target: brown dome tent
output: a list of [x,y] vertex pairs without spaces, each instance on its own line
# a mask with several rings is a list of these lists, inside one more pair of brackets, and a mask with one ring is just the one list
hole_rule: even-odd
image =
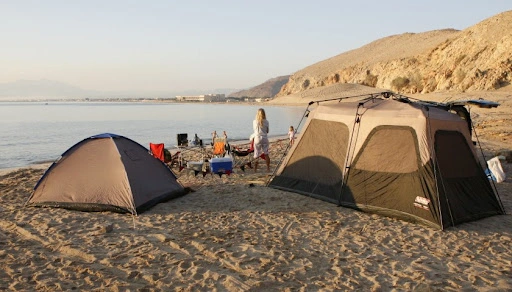
[[271,187],[303,194],[351,208],[417,222],[442,229],[465,222],[497,214],[504,214],[504,210],[498,195],[492,187],[479,162],[471,137],[468,117],[460,114],[460,105],[454,114],[446,105],[415,101],[388,92],[353,102],[324,102],[311,111],[298,139],[281,163],[269,185]]
[[103,211],[126,212],[133,214],[141,213],[158,203],[184,194],[184,188],[177,180],[172,171],[162,162],[152,156],[146,148],[131,139],[115,134],[106,133],[87,138],[76,144],[69,149],[55,162],[51,165],[36,185],[32,194],[27,202],[26,206],[58,207],[86,211]]

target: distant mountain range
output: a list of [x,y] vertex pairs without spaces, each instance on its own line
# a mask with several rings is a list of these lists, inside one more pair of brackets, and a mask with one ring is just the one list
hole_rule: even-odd
[[274,97],[278,93],[279,93],[283,85],[289,81],[290,75],[285,75],[287,76],[282,76],[270,79],[261,84],[256,86],[249,89],[239,91],[231,93],[226,96],[230,97],[239,97],[237,98],[248,97],[259,98]]
[[368,88],[390,90],[406,94],[454,91],[458,92],[502,90],[512,90],[512,11],[505,11],[463,30],[445,29],[419,33],[407,33],[385,37],[354,50],[348,51],[306,67],[290,75],[272,78],[261,84],[245,90],[233,89],[217,89],[206,92],[194,90],[178,92],[106,92],[87,90],[61,82],[46,80],[24,80],[8,83],[0,84],[0,99],[28,97],[56,97],[65,98],[88,97],[156,97],[171,98],[177,95],[218,94],[225,94],[229,97],[290,97],[297,96],[301,98],[311,95],[324,95],[339,88],[346,89],[348,84],[363,85]]
[[[280,91],[282,86],[288,82],[290,75],[273,78],[257,86],[244,90],[229,88],[221,89],[205,90],[166,91],[137,92],[131,91],[104,91],[88,90],[62,82],[44,79],[40,80],[20,80],[8,83],[0,83],[0,99],[9,100],[14,99],[57,98],[61,99],[88,98],[138,98],[142,97],[151,98],[173,98],[178,95],[220,94],[224,94],[228,97],[273,97]],[[226,94],[228,92],[232,93]]]
[[171,92],[172,91],[155,91],[147,92],[141,91],[137,92],[131,91],[104,91],[88,90],[62,82],[43,79],[41,80],[19,80],[14,82],[4,83],[0,83],[0,99],[6,100],[27,99],[34,99],[39,98],[43,99],[50,98],[66,99],[83,98],[156,98],[173,98],[178,95],[218,94],[223,94],[237,90],[232,88],[227,89],[201,90],[191,90]]
[[68,97],[72,98],[92,96],[100,93],[96,91],[85,90],[75,86],[60,82],[42,79],[44,80],[20,80],[9,83],[0,83],[0,97]]

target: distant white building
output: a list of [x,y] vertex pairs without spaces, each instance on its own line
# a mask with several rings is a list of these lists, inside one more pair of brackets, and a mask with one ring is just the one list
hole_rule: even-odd
[[187,101],[206,102],[221,102],[226,101],[226,99],[225,94],[207,94],[205,95],[185,96],[176,96],[176,100],[179,101]]
[[244,100],[247,102],[256,102],[260,103],[258,102],[263,102],[263,98],[245,98]]

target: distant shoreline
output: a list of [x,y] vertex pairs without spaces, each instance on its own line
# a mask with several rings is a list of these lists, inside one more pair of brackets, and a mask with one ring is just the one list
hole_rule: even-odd
[[261,105],[262,107],[267,106],[288,106],[293,107],[302,106],[306,107],[308,103],[281,103],[274,100],[261,102],[247,101],[236,101],[214,102],[177,101],[173,100],[149,99],[141,99],[143,100],[135,99],[92,99],[88,100],[82,99],[60,99],[38,100],[25,100],[0,100],[0,103],[47,103],[45,104],[62,102],[69,103],[96,103],[94,102],[103,103],[151,103],[174,104],[211,104],[234,105],[241,105],[256,106]]

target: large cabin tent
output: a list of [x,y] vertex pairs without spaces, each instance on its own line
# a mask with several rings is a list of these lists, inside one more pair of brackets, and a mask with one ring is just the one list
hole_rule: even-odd
[[104,211],[127,212],[133,214],[141,213],[158,203],[184,194],[184,189],[172,171],[161,161],[153,157],[146,148],[131,139],[115,134],[106,133],[87,138],[76,144],[63,153],[59,159],[50,166],[38,182],[26,205],[31,206],[42,206],[59,207],[87,211]]
[[504,214],[504,210],[498,195],[492,187],[481,166],[471,138],[468,115],[453,112],[434,104],[414,102],[407,98],[392,98],[392,93],[385,93],[375,96],[353,102],[349,101],[321,103],[311,111],[298,139],[285,157],[268,185],[275,188],[299,193],[351,208],[421,223],[441,229],[492,215]]

